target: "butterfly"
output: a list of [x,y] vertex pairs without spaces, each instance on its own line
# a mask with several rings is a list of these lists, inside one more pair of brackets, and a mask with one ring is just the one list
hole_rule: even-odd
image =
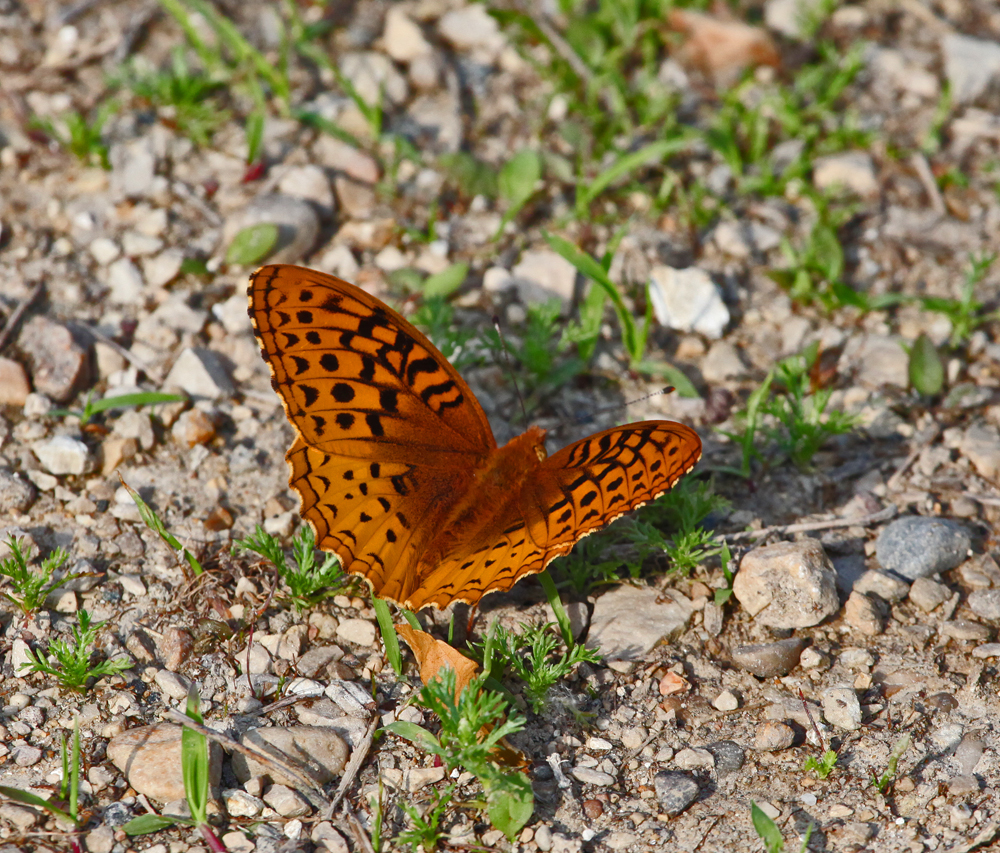
[[699,436],[685,425],[657,419],[604,430],[546,456],[545,430],[535,425],[499,448],[481,406],[458,372],[426,337],[398,313],[362,289],[330,275],[293,265],[268,265],[252,273],[248,290],[250,322],[296,436],[285,457],[291,469],[289,484],[301,499],[301,514],[315,530],[317,546],[338,555],[346,572],[363,575],[376,595],[415,611],[430,604],[442,609],[456,600],[476,604],[487,592],[508,590],[523,576],[541,571],[554,559],[569,552],[578,540],[667,491],[696,464],[702,452]]

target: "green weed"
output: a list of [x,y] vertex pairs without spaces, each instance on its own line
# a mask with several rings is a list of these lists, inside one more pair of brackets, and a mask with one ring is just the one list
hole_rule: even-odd
[[140,495],[122,480],[122,484],[135,503],[141,518],[148,528],[158,535],[170,549],[183,568],[187,568],[196,576],[202,574],[203,568],[195,556],[187,549],[181,545],[180,541],[168,530],[163,522],[152,508],[142,500]]
[[96,415],[109,410],[121,409],[172,402],[183,402],[186,398],[182,395],[153,392],[144,392],[106,397],[96,401],[93,400],[93,390],[86,399],[82,410],[58,409],[52,409],[47,414],[52,417],[63,417],[70,416],[78,418],[80,425],[84,426],[91,422]]
[[716,588],[714,594],[714,603],[718,606],[722,606],[733,596],[733,585],[735,577],[735,572],[733,569],[734,563],[728,543],[724,542],[721,547],[720,554],[720,559],[721,569],[725,582],[725,586]]
[[166,68],[141,70],[134,65],[125,72],[117,82],[131,91],[134,95],[155,107],[161,120],[172,126],[200,146],[208,146],[216,130],[231,118],[229,112],[219,104],[215,96],[223,90],[223,81],[191,68],[185,56],[185,48],[179,47],[172,52],[170,65]]
[[825,780],[832,772],[835,768],[838,760],[838,753],[833,750],[827,749],[819,759],[812,756],[807,757],[804,762],[803,767],[804,772],[812,772],[821,780]]
[[909,734],[904,734],[893,746],[888,757],[886,771],[879,777],[873,771],[870,784],[881,794],[885,795],[896,776],[898,761],[909,747],[911,739]]
[[[765,853],[783,853],[785,845],[780,830],[772,819],[752,801],[751,806],[751,819],[756,833],[763,843]],[[809,840],[815,825],[810,822],[804,834],[799,853],[807,853]]]
[[[16,802],[44,810],[78,830],[82,829],[84,822],[79,811],[80,775],[81,764],[79,722],[78,718],[74,718],[73,736],[71,749],[67,747],[66,737],[62,736],[60,749],[62,768],[58,798],[50,801],[22,789],[6,786],[0,786],[0,794]],[[74,840],[72,849],[79,850],[78,844]]]
[[[486,795],[486,809],[492,824],[512,841],[530,818],[534,808],[534,800],[530,781],[523,772],[506,772],[491,760],[491,754],[504,738],[521,730],[526,722],[522,716],[512,712],[504,722],[505,703],[500,694],[484,689],[487,674],[481,674],[456,697],[456,676],[453,668],[443,668],[439,676],[423,687],[416,701],[440,718],[440,731],[436,736],[426,729],[413,723],[398,721],[385,726],[385,730],[409,740],[426,751],[440,758],[448,773],[461,767],[478,777]],[[488,645],[486,657],[490,660],[490,650]]]
[[482,355],[469,345],[476,336],[474,332],[454,322],[454,307],[444,298],[439,296],[424,299],[420,306],[410,319],[415,325],[424,330],[431,340],[448,360],[459,370],[482,363]]
[[91,119],[76,111],[67,113],[55,120],[49,118],[33,117],[29,125],[40,129],[63,148],[71,152],[82,162],[89,164],[97,164],[106,170],[110,170],[111,166],[108,156],[108,148],[103,139],[103,128],[109,118],[117,111],[118,103],[110,100],[102,103],[96,108]]
[[444,834],[440,824],[447,808],[451,803],[451,798],[456,788],[456,784],[452,783],[442,790],[435,792],[433,801],[422,814],[415,806],[405,802],[401,805],[410,821],[410,826],[396,837],[396,843],[408,846],[413,853],[436,851]]
[[961,296],[958,300],[929,297],[918,297],[919,302],[925,310],[945,315],[951,323],[952,329],[949,343],[952,348],[956,348],[966,343],[976,329],[985,324],[1000,319],[1000,311],[984,313],[984,303],[975,299],[975,289],[984,279],[997,257],[996,253],[971,254],[963,283]]
[[5,543],[11,552],[11,556],[0,561],[0,577],[5,577],[10,581],[11,591],[3,590],[0,594],[14,605],[28,618],[32,617],[42,606],[47,596],[70,581],[83,576],[82,574],[68,574],[57,580],[52,579],[54,572],[68,560],[70,554],[62,548],[58,548],[46,557],[37,571],[29,569],[25,546],[26,540],[10,536]]
[[[600,659],[599,651],[591,650],[580,644],[572,644],[559,655],[556,651],[565,644],[551,629],[558,626],[554,623],[535,626],[522,623],[520,632],[509,631],[498,625],[492,638],[495,668],[513,672],[525,685],[524,695],[535,714],[542,714],[546,707],[548,694],[551,687],[570,674],[579,662],[597,663]],[[480,655],[485,653],[484,646],[473,646]]]
[[63,688],[84,693],[89,679],[119,674],[135,665],[126,657],[91,665],[90,661],[98,632],[106,624],[106,620],[92,623],[87,610],[79,610],[78,623],[72,630],[73,641],[53,640],[49,643],[49,651],[55,662],[44,652],[28,649],[27,654],[30,659],[20,666],[22,670],[46,674],[55,678]]
[[310,525],[302,524],[292,542],[293,559],[289,564],[279,541],[257,524],[254,534],[246,538],[234,540],[234,548],[257,553],[274,564],[280,577],[288,587],[287,597],[298,613],[335,593],[344,583],[346,579],[336,555],[324,552],[323,563],[316,563],[315,535]]

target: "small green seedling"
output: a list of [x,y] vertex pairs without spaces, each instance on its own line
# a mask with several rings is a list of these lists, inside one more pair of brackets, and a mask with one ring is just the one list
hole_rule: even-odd
[[718,469],[749,479],[752,472],[752,465],[755,460],[763,460],[763,456],[757,445],[757,433],[761,430],[765,403],[770,393],[773,377],[773,370],[767,376],[760,386],[749,395],[745,410],[734,417],[737,431],[718,430],[735,442],[741,449],[741,465],[739,469],[727,467]]
[[139,494],[125,483],[119,474],[122,484],[135,503],[141,518],[148,528],[158,535],[171,550],[182,566],[189,568],[195,576],[202,574],[203,568],[200,563],[167,529],[164,523],[150,506],[143,501]]
[[49,643],[49,651],[56,663],[44,652],[28,649],[27,654],[30,659],[21,665],[22,671],[43,673],[54,677],[62,687],[80,693],[85,693],[88,679],[119,674],[135,665],[127,658],[120,658],[91,665],[90,661],[97,635],[107,620],[93,623],[87,611],[80,609],[78,616],[78,625],[73,627],[73,641],[53,640]]
[[1000,319],[1000,311],[984,313],[984,304],[975,299],[975,288],[983,281],[991,267],[998,257],[996,253],[971,254],[963,285],[961,296],[958,300],[919,296],[918,300],[924,309],[942,314],[950,320],[952,328],[949,344],[953,348],[957,348],[967,341],[975,330],[986,323]]
[[96,163],[106,170],[111,169],[108,153],[108,147],[103,140],[103,128],[109,118],[116,112],[118,105],[113,101],[105,101],[96,109],[93,119],[88,121],[86,117],[78,112],[70,112],[55,120],[47,118],[34,117],[29,124],[41,130],[84,163],[91,164]]
[[93,390],[86,399],[82,410],[58,409],[53,409],[48,412],[48,416],[57,417],[73,416],[79,419],[81,426],[87,425],[97,415],[105,411],[174,402],[183,402],[186,398],[182,395],[153,392],[144,392],[106,397],[96,401],[93,400]]
[[[122,827],[128,836],[136,836],[159,831],[175,825],[189,826],[198,829],[210,850],[222,853],[227,849],[216,836],[208,821],[207,809],[210,789],[210,764],[207,738],[201,732],[186,726],[182,732],[181,755],[182,775],[186,798],[191,817],[168,815],[148,814],[132,819]],[[200,726],[204,725],[199,705],[199,697],[193,685],[187,699],[185,714]]]
[[383,784],[380,776],[378,784],[378,795],[370,797],[369,802],[369,806],[372,816],[370,831],[370,836],[373,850],[377,853],[381,853],[382,845],[382,832],[384,820],[383,793]]
[[82,577],[82,573],[68,574],[57,580],[52,580],[53,573],[65,563],[70,555],[64,549],[58,548],[42,561],[41,567],[36,571],[29,568],[26,551],[26,540],[10,536],[5,543],[11,552],[11,556],[0,561],[0,577],[5,577],[10,581],[11,591],[3,590],[0,594],[17,607],[27,617],[32,617],[42,606],[47,596],[71,580]]
[[908,372],[911,387],[924,397],[933,397],[940,393],[944,386],[945,374],[945,369],[940,353],[926,334],[921,334],[909,349],[908,366]]
[[293,560],[289,564],[278,539],[267,532],[258,524],[252,536],[234,541],[234,548],[256,553],[272,562],[289,589],[288,598],[298,612],[332,595],[342,586],[346,579],[336,555],[327,552],[321,564],[316,561],[315,534],[309,524],[303,524],[292,541]]
[[481,363],[483,359],[482,355],[470,346],[475,336],[473,332],[454,323],[454,307],[442,296],[424,297],[423,302],[410,318],[413,323],[425,331],[427,335],[449,361],[459,370]]
[[880,776],[876,776],[873,771],[870,784],[884,796],[895,779],[898,761],[909,747],[911,739],[909,734],[904,734],[893,746],[888,757],[886,771]]
[[523,772],[505,772],[491,760],[491,754],[504,738],[522,729],[526,723],[522,716],[513,713],[504,721],[505,702],[499,694],[485,689],[486,673],[475,679],[456,698],[456,673],[451,667],[444,667],[438,676],[423,687],[416,702],[439,716],[441,727],[438,736],[413,723],[398,721],[385,726],[385,730],[408,740],[440,758],[449,773],[458,768],[466,769],[478,778],[486,795],[487,812],[493,825],[512,841],[530,818],[535,806],[530,780]]
[[[557,656],[556,652],[562,644],[559,637],[550,629],[557,626],[553,623],[537,626],[521,623],[521,633],[508,631],[498,624],[493,638],[494,662],[500,669],[511,670],[525,683],[525,696],[535,714],[541,714],[546,709],[548,692],[556,683],[567,676],[581,662],[597,663],[601,657],[599,651],[588,649],[582,645],[574,644]],[[482,647],[477,647],[477,651],[483,652]]]
[[827,749],[819,759],[812,756],[806,758],[803,765],[804,772],[813,772],[820,780],[824,780],[833,772],[838,760],[838,753],[833,750]]
[[[62,771],[58,800],[50,802],[30,792],[14,787],[0,786],[0,794],[16,802],[45,810],[58,819],[70,824],[77,830],[82,829],[84,824],[79,811],[80,775],[81,765],[79,719],[74,717],[72,745],[71,750],[67,748],[67,741],[64,735],[61,740],[61,753]],[[77,853],[81,850],[75,838],[72,843],[73,850]]]
[[248,266],[256,265],[265,259],[277,246],[280,234],[278,226],[272,223],[260,223],[246,227],[235,235],[226,252],[226,263]]
[[[784,842],[780,830],[775,823],[756,803],[751,801],[751,818],[755,831],[764,844],[765,853],[784,853]],[[806,829],[800,849],[800,853],[807,853],[809,840],[815,825],[810,822]]]
[[401,805],[411,824],[395,838],[397,844],[408,846],[413,853],[424,853],[437,850],[444,834],[440,824],[457,785],[453,783],[442,790],[435,792],[433,801],[422,814],[415,806],[405,802]]

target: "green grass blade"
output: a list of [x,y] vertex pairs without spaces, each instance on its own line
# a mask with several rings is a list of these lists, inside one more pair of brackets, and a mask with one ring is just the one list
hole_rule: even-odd
[[398,636],[395,629],[388,603],[384,599],[373,598],[372,601],[376,617],[382,637],[387,659],[398,677],[402,675],[402,662]]

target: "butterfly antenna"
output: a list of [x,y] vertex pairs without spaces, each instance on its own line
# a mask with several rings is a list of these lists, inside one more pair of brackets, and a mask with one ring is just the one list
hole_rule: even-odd
[[493,315],[493,325],[498,335],[503,350],[505,361],[511,381],[515,389],[522,412],[525,424],[528,421],[525,404],[519,388],[513,368],[511,358],[500,324],[500,319],[498,315]]
[[659,396],[669,394],[676,390],[674,386],[666,386],[661,389],[622,404],[615,404],[597,409],[588,414],[586,418],[579,419],[576,423],[580,425],[591,422],[596,415],[627,409],[628,406]]

